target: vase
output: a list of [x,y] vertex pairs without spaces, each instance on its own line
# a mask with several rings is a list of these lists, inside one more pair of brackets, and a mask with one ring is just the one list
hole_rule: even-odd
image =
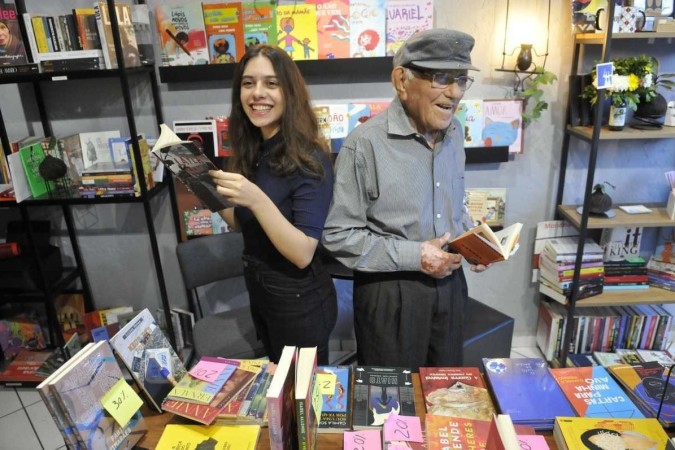
[[609,130],[616,131],[623,130],[625,124],[626,118],[627,109],[625,101],[620,106],[616,106],[612,104],[609,111],[609,120],[608,124],[609,126]]

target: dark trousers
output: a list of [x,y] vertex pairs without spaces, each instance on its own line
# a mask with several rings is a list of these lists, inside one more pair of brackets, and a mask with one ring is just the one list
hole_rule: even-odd
[[468,289],[463,271],[459,268],[446,278],[438,280],[418,272],[369,273],[354,272],[354,317],[358,365],[408,367],[416,371],[421,366],[460,366],[462,362],[463,339],[462,328],[464,313],[468,299]]
[[318,365],[328,365],[328,346],[329,338],[337,319],[337,297],[332,279],[316,256],[310,266],[302,270],[296,269],[281,271],[249,256],[244,256],[244,275],[250,298],[250,306],[254,325],[271,361],[277,363],[285,345],[304,347],[318,347]]

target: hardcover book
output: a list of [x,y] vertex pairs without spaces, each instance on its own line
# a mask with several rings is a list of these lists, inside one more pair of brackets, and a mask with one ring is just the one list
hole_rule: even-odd
[[0,53],[0,67],[5,66],[15,66],[27,64],[28,60],[19,24],[19,16],[15,4],[11,3],[2,3],[0,6],[0,15],[2,22],[0,25],[1,35],[3,35],[2,50]]
[[155,9],[155,16],[159,38],[162,66],[174,66],[207,64],[209,60],[208,47],[206,39],[206,32],[201,2],[190,2],[179,5],[160,4]]
[[[126,3],[115,3],[116,17],[119,31],[124,63],[125,67],[136,67],[141,65],[139,52],[132,20],[132,15],[131,6]],[[108,10],[108,6],[107,2],[95,2],[94,7],[97,25],[105,62],[106,68],[110,69],[114,69],[118,67],[115,45],[113,39],[111,16]]]
[[269,437],[271,450],[284,450],[298,447],[298,436],[294,410],[294,396],[295,372],[297,357],[297,348],[285,345],[266,395],[268,414]]
[[391,414],[396,414],[404,416],[416,416],[411,370],[407,368],[393,367],[357,366],[354,370],[353,429],[360,429],[380,427]]
[[317,448],[317,432],[321,410],[321,406],[323,399],[320,393],[320,386],[316,383],[317,361],[317,347],[308,347],[306,348],[299,348],[295,376],[295,408],[297,425],[298,441],[298,446],[300,450],[311,450]]
[[465,257],[466,260],[472,264],[481,264],[486,265],[507,260],[512,253],[517,250],[522,223],[515,223],[497,232],[493,232],[485,222],[465,232],[448,243],[449,248]]
[[495,411],[489,392],[478,367],[419,367],[419,373],[421,386],[428,414],[483,420],[491,420]]
[[350,55],[352,58],[363,57],[378,57],[385,56],[386,46],[386,9],[384,0],[350,0],[349,6],[350,26]]
[[428,0],[387,0],[386,5],[386,56],[394,56],[395,54],[405,41],[418,31],[428,30],[433,28],[433,3]]
[[211,64],[228,63],[238,62],[242,58],[245,51],[244,38],[244,27],[242,6],[240,2],[229,2],[225,3],[205,3],[202,5],[207,39],[208,49]]
[[244,39],[244,44],[246,49],[252,45],[263,44],[277,44],[277,35],[275,9],[275,2],[271,0],[266,1],[244,2],[242,4]]
[[318,59],[318,48],[316,6],[313,4],[290,4],[277,6],[276,10],[277,30],[278,28],[277,41],[278,45],[286,51],[293,60],[313,60]]
[[349,44],[350,33],[349,0],[308,0],[306,3],[316,5],[318,49],[318,59],[326,59],[349,58],[349,54],[350,42]]
[[160,124],[161,131],[160,136],[152,151],[163,164],[191,191],[212,211],[216,212],[226,208],[232,206],[222,195],[217,192],[215,183],[207,171],[218,169],[193,141],[187,140],[180,140],[176,134],[165,124]]
[[664,450],[668,436],[657,420],[649,418],[622,419],[610,418],[558,417],[555,422],[554,437],[558,447],[571,450],[594,449],[642,449],[646,450],[657,449]]
[[252,450],[256,449],[260,431],[260,425],[231,425],[225,426],[215,425],[207,427],[195,425],[179,424],[167,424],[155,449],[160,450],[194,449],[207,448]]
[[579,417],[614,418],[643,418],[643,415],[603,366],[598,365],[591,367],[578,367],[556,368],[550,369],[553,376]]
[[344,365],[340,366],[318,366],[317,374],[329,374],[335,376],[334,390],[332,394],[323,394],[323,400],[318,433],[341,433],[351,429],[352,419],[352,389],[351,385],[352,375],[352,366]]
[[182,379],[186,372],[185,367],[147,308],[146,308],[117,332],[110,340],[110,344],[131,373],[134,379],[145,393],[151,407],[161,412],[161,403],[176,383]]
[[147,428],[140,411],[136,411],[127,424],[122,427],[103,407],[101,399],[118,381],[124,377],[108,343],[104,340],[89,346],[89,351],[53,379],[49,385],[74,428],[74,433],[81,445],[88,449],[99,450],[131,448],[144,436]]
[[510,415],[514,424],[528,425],[533,427],[537,430],[552,430],[554,418],[558,416],[575,416],[574,412],[549,370],[547,362],[542,358],[483,358],[486,378],[494,395],[498,408],[501,413]]

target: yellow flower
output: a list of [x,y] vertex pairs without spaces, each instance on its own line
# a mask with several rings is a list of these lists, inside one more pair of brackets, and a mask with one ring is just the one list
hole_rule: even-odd
[[640,78],[636,75],[635,74],[632,74],[628,75],[628,91],[632,91],[636,90],[639,86],[640,82]]

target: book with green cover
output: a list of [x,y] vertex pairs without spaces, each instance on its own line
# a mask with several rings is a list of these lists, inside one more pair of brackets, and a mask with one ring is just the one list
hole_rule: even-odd
[[24,147],[19,150],[19,157],[21,161],[31,193],[33,198],[38,198],[46,194],[50,191],[54,190],[54,182],[45,180],[40,174],[39,167],[44,160],[46,156],[42,147],[41,142],[36,142]]

